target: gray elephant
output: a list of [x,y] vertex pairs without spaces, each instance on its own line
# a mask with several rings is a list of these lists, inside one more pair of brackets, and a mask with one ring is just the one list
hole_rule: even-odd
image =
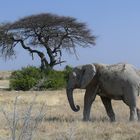
[[119,100],[123,100],[124,103],[129,106],[130,110],[130,121],[131,121],[135,120],[137,115],[139,122],[140,120],[140,111],[137,106],[137,96],[139,95],[140,89],[140,77],[137,72],[133,65],[129,64],[120,63],[112,65],[98,64],[89,64],[81,66],[75,67],[70,74],[68,80],[67,89],[66,87],[67,96],[71,109],[76,112],[80,110],[80,109],[79,105],[75,105],[73,97],[73,90],[77,88],[84,89],[86,89],[84,100],[83,121],[88,121],[89,119],[91,106],[93,102],[95,99],[96,95],[99,95],[105,107],[107,113],[110,119],[110,121],[115,121],[115,115],[112,106],[111,101],[112,99]]

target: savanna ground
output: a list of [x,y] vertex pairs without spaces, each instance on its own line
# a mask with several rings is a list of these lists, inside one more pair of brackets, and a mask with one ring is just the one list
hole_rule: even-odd
[[[129,116],[129,110],[127,106],[123,102],[119,101],[113,101],[113,106],[116,116],[117,121],[114,123],[110,123],[103,106],[99,97],[98,96],[92,106],[91,115],[91,122],[83,122],[82,119],[83,104],[84,90],[75,90],[74,95],[75,103],[80,105],[81,109],[79,112],[75,113],[71,110],[67,101],[65,90],[51,91],[29,91],[25,92],[21,91],[6,91],[1,90],[0,93],[0,140],[10,140],[11,135],[11,131],[9,127],[10,123],[12,126],[14,114],[16,114],[19,119],[16,129],[16,135],[19,135],[22,129],[23,125],[22,120],[21,120],[28,108],[33,102],[31,113],[31,117],[34,121],[40,109],[44,106],[42,113],[43,113],[42,117],[44,118],[40,121],[36,129],[33,133],[32,139],[35,140],[140,140],[140,122],[128,122]],[[8,80],[2,79],[0,82],[0,86],[8,86]],[[16,109],[14,106],[16,98]],[[138,99],[139,105],[140,107],[140,99]],[[7,117],[10,122],[7,121]]]

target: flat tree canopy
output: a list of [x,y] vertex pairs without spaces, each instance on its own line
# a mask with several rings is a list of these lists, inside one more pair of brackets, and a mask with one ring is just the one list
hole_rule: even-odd
[[95,45],[95,40],[96,38],[87,27],[85,23],[78,22],[75,18],[71,17],[67,17],[55,15],[53,14],[46,13],[44,14],[34,15],[23,18],[15,22],[2,24],[0,26],[0,52],[1,56],[3,56],[7,58],[9,58],[13,55],[15,55],[15,47],[21,47],[31,54],[32,58],[34,58],[34,54],[38,55],[41,61],[41,67],[44,68],[52,68],[56,65],[64,62],[66,61],[61,60],[62,56],[62,49],[65,49],[76,54],[76,47],[78,46],[83,47],[87,47]]

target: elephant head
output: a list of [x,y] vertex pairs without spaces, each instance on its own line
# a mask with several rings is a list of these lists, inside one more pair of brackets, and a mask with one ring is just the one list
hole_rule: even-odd
[[90,83],[93,79],[93,78],[96,74],[96,69],[95,65],[91,64],[86,64],[88,65],[78,66],[80,67],[75,67],[71,73],[70,73],[67,86],[66,90],[67,94],[67,96],[71,109],[76,112],[80,110],[80,109],[79,105],[76,105],[76,107],[74,101],[73,96],[73,90],[77,88],[83,89],[87,89],[86,88]]

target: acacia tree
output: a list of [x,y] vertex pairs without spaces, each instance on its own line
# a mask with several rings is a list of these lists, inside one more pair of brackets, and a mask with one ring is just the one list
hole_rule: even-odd
[[0,27],[0,54],[6,58],[15,55],[15,47],[21,47],[26,50],[31,54],[31,55],[33,59],[36,53],[39,57],[41,61],[41,67],[44,68],[52,68],[56,65],[64,62],[66,61],[61,60],[62,56],[62,49],[65,49],[76,54],[76,48],[77,46],[84,47],[88,47],[94,45],[95,45],[95,40],[96,38],[87,27],[85,23],[78,22],[75,18],[71,17],[57,16],[59,15],[50,14],[46,13],[48,14],[42,14],[29,16],[12,23],[1,24]]

